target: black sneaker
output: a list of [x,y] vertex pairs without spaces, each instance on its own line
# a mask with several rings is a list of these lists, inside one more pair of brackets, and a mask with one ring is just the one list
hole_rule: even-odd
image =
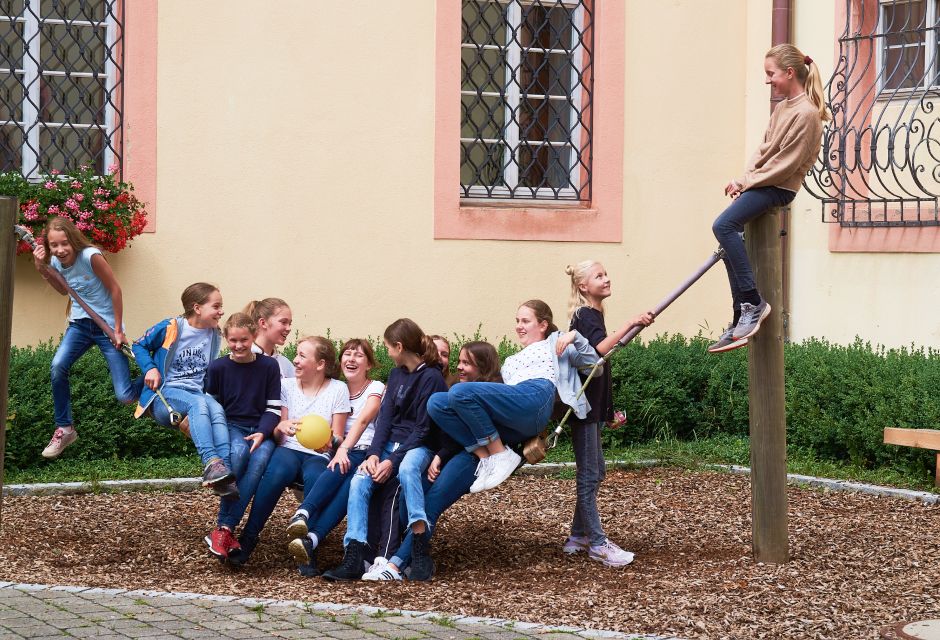
[[288,549],[292,556],[298,564],[298,570],[301,575],[305,577],[315,577],[321,575],[317,563],[317,551],[309,537],[305,535],[301,538],[293,539],[288,545]]
[[431,537],[429,531],[425,530],[422,534],[413,534],[413,546],[409,579],[413,581],[431,581],[434,571],[434,563],[430,554],[431,548]]
[[237,501],[240,497],[235,478],[231,477],[232,478],[211,485],[211,488],[215,494],[220,496],[222,498],[233,501]]
[[364,572],[363,562],[367,545],[357,540],[351,540],[345,548],[343,562],[337,567],[322,574],[323,579],[330,581],[347,581],[360,580]]
[[308,533],[307,515],[297,512],[291,519],[286,529],[289,538],[293,539],[300,538],[306,538]]
[[247,563],[252,553],[258,542],[257,538],[248,538],[243,536],[239,536],[238,541],[240,547],[229,552],[227,559],[229,564],[234,567],[240,567]]
[[232,479],[233,475],[231,471],[220,458],[213,458],[204,468],[202,485],[205,487],[210,487],[216,484]]

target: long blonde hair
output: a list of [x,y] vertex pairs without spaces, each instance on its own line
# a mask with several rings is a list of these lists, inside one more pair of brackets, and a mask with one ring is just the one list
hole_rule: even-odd
[[586,281],[590,270],[596,265],[601,264],[597,261],[593,260],[586,260],[573,265],[566,266],[565,273],[571,277],[571,290],[569,298],[568,311],[568,316],[569,322],[574,316],[579,308],[591,305],[580,289],[580,285]]
[[821,121],[830,120],[823,93],[823,88],[818,67],[812,59],[802,53],[798,48],[791,44],[785,43],[774,46],[768,51],[765,58],[773,58],[782,71],[792,67],[797,78],[803,85],[808,99],[818,108]]

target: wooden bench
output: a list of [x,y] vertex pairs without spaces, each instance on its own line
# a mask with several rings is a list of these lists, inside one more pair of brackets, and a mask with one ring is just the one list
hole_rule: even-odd
[[[940,430],[930,429],[886,428],[884,430],[884,443],[902,446],[906,446],[931,450],[940,452]],[[936,453],[937,461],[935,476],[935,486],[940,487],[940,453]]]

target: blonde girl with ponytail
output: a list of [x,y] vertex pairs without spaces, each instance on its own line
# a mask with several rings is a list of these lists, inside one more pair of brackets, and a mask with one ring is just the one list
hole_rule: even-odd
[[725,252],[724,259],[732,295],[733,317],[731,324],[708,349],[712,354],[745,346],[772,310],[759,294],[742,237],[745,224],[755,219],[772,207],[786,205],[792,201],[820,151],[823,122],[829,119],[823,95],[819,71],[813,60],[791,44],[780,44],[767,51],[764,62],[766,80],[775,94],[783,97],[774,110],[762,143],[752,157],[743,175],[728,182],[723,192],[734,201],[713,223],[713,232]]

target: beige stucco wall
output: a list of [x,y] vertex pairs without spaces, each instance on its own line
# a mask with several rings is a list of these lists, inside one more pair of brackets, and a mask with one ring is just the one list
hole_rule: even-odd
[[[314,3],[298,0],[271,4],[260,17],[256,2],[161,0],[159,7],[157,232],[140,237],[131,249],[110,259],[126,292],[128,333],[137,336],[151,323],[177,311],[179,292],[190,282],[203,279],[219,284],[230,312],[252,299],[275,294],[291,302],[299,331],[343,335],[379,335],[390,321],[407,314],[430,332],[471,334],[481,322],[487,336],[512,335],[516,303],[541,296],[563,317],[567,298],[565,264],[593,256],[606,264],[615,284],[607,315],[611,325],[656,302],[704,260],[715,246],[709,225],[725,203],[722,186],[739,171],[767,123],[767,97],[761,64],[770,36],[770,0],[675,0],[671,2],[626,2],[626,31],[623,240],[621,244],[432,240],[435,15],[432,0]],[[57,334],[62,328],[62,300],[41,283],[24,257],[17,261],[14,341],[25,345]],[[703,327],[714,334],[730,315],[726,276],[718,266],[659,320],[654,330],[693,334]],[[815,202],[799,200],[811,213],[793,230],[798,243],[798,292],[813,286],[813,269],[846,259],[828,256]],[[802,336],[837,330],[830,318],[794,319]],[[811,305],[806,293],[796,296],[801,313]],[[812,27],[813,51],[823,30]]]

